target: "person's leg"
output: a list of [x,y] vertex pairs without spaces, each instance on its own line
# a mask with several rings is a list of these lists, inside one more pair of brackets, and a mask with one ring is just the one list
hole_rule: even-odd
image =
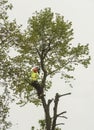
[[37,92],[39,97],[43,95],[43,89],[38,82],[36,82],[36,86]]
[[39,97],[43,95],[43,89],[37,81],[33,81],[32,84],[32,86],[36,89],[38,96]]

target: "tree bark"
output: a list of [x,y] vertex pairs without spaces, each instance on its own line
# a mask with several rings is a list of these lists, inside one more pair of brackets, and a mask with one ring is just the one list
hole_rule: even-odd
[[45,116],[46,128],[46,130],[51,130],[51,119],[50,115],[49,104],[47,104],[45,98],[43,97],[41,98],[44,110]]
[[54,111],[53,116],[52,129],[50,130],[55,130],[57,117],[57,110],[58,106],[59,96],[57,92],[56,94],[54,102],[54,104],[53,113]]

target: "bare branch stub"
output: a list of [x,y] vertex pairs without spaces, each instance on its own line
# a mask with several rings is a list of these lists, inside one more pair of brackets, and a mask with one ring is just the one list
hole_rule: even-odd
[[57,113],[57,117],[58,117],[68,112],[66,111],[64,111],[62,112],[58,114]]
[[61,125],[66,125],[63,123],[60,123],[56,124],[56,126]]
[[64,94],[60,95],[59,94],[59,98],[64,96],[71,95],[71,92],[67,93]]

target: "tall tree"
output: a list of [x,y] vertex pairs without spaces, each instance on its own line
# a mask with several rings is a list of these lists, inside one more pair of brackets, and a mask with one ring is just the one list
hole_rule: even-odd
[[[53,13],[50,8],[45,8],[47,9],[42,10],[39,12],[35,12],[35,15],[30,18],[29,17],[27,29],[22,33],[17,32],[15,36],[16,38],[14,42],[11,42],[11,46],[15,47],[17,52],[17,56],[13,57],[10,58],[10,68],[7,73],[8,74],[6,78],[7,78],[8,82],[10,82],[10,87],[13,91],[13,94],[18,98],[20,98],[19,103],[19,104],[24,105],[28,103],[28,102],[33,103],[36,105],[42,105],[44,110],[45,118],[45,119],[40,121],[41,126],[43,129],[50,130],[56,130],[58,125],[62,125],[64,123],[58,123],[57,120],[60,117],[65,118],[67,117],[63,115],[67,112],[65,111],[60,112],[62,113],[58,113],[58,109],[59,99],[63,96],[69,95],[71,93],[62,94],[56,93],[55,98],[46,100],[46,96],[42,96],[39,100],[34,88],[32,87],[30,79],[29,73],[32,67],[37,66],[41,67],[41,73],[40,84],[42,88],[43,86],[44,92],[45,94],[52,87],[50,78],[52,78],[55,74],[60,73],[61,73],[62,78],[67,79],[73,78],[74,77],[70,75],[70,72],[75,70],[76,66],[80,64],[87,68],[90,62],[89,49],[87,44],[85,45],[81,45],[80,43],[76,45],[72,43],[73,38],[73,34],[72,23],[68,21],[64,21],[64,17]],[[54,103],[53,112],[53,114],[50,113],[50,109],[52,101]]]
[[0,130],[5,130],[11,126],[11,124],[8,120],[7,117],[8,119],[9,111],[9,105],[12,100],[10,95],[10,91],[9,86],[10,82],[8,77],[9,73],[10,65],[11,64],[10,61],[9,51],[15,40],[15,38],[18,33],[19,27],[17,27],[16,22],[15,20],[11,22],[9,20],[8,16],[7,11],[12,9],[12,5],[7,1],[9,0],[0,0]]
[[4,68],[5,69],[6,69],[8,62],[7,63],[8,59],[7,61],[7,55],[6,51],[8,51],[8,47],[9,45],[7,44],[8,40],[8,37],[6,25],[8,17],[7,14],[7,10],[12,8],[12,6],[10,3],[9,5],[7,0],[5,1],[6,0],[1,0],[0,3],[0,128],[1,130],[5,130],[11,126],[11,123],[7,120],[9,112],[9,104],[10,100],[9,96],[10,97],[8,92],[9,92],[7,88],[8,88],[6,83],[4,82],[6,81],[2,82],[1,83],[1,79],[5,80],[5,78],[3,76],[5,72]]

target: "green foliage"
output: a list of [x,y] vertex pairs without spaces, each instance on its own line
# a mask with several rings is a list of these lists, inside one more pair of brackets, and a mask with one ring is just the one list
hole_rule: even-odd
[[40,130],[45,130],[46,129],[45,126],[46,126],[45,123],[46,125],[45,120],[39,120],[40,128]]
[[[88,56],[88,45],[84,46],[79,44],[77,47],[73,47],[73,43],[71,46],[70,42],[73,38],[73,30],[71,27],[72,23],[67,21],[67,22],[64,21],[64,17],[59,15],[59,14],[54,15],[49,8],[42,11],[41,9],[40,13],[37,13],[36,11],[36,15],[31,18],[28,22],[27,34],[27,40],[28,40],[26,44],[29,44],[28,54],[33,54],[31,55],[35,58],[32,58],[32,63],[34,62],[36,65],[41,64],[43,61],[46,68],[48,75],[53,75],[61,70],[61,69],[69,71],[72,71],[76,68],[72,65],[74,64],[77,65],[80,63],[84,65],[85,66],[89,64],[90,59]],[[21,48],[21,52],[23,49],[24,48]],[[86,60],[85,58],[86,56]],[[41,60],[42,58],[42,61]]]
[[[79,64],[83,64],[86,68],[90,62],[89,51],[88,45],[81,45],[80,43],[76,46],[75,47],[73,43],[72,45],[73,34],[72,23],[68,21],[64,21],[64,17],[57,14],[52,13],[50,8],[45,8],[47,9],[42,10],[38,13],[39,12],[35,12],[35,15],[30,18],[29,17],[27,29],[26,29],[23,34],[20,30],[20,29],[19,25],[18,27],[15,21],[12,22],[14,23],[6,23],[9,37],[6,35],[4,39],[4,44],[7,49],[6,45],[9,47],[13,47],[16,51],[17,52],[17,56],[13,57],[7,57],[5,53],[2,53],[6,61],[2,60],[3,64],[2,68],[2,72],[1,76],[6,79],[7,78],[11,84],[11,88],[16,96],[19,95],[23,101],[20,102],[26,101],[24,102],[32,102],[36,104],[36,101],[32,100],[32,99],[36,98],[36,94],[34,94],[34,90],[30,84],[30,77],[28,76],[28,72],[30,72],[31,68],[36,65],[40,66],[42,75],[40,83],[42,84],[45,89],[46,90],[47,90],[51,87],[51,83],[48,79],[52,78],[56,73],[61,72],[62,76],[62,78],[69,79],[74,77],[72,76],[71,76],[69,72],[74,71],[76,66]],[[5,68],[6,75],[5,73],[4,73],[3,68]],[[4,34],[6,34],[5,31]],[[0,42],[3,43],[3,41]],[[29,82],[26,81],[28,80]]]
[[19,31],[19,27],[17,27],[15,19],[13,22],[9,22],[7,12],[8,10],[12,9],[12,6],[9,2],[8,4],[8,0],[1,0],[0,3],[0,82],[3,78],[3,82],[6,83],[2,88],[1,83],[0,85],[0,89],[2,90],[3,88],[3,92],[1,91],[0,96],[0,126],[1,130],[5,130],[9,128],[11,125],[12,124],[8,121],[7,117],[8,119],[9,109],[9,103],[11,103],[11,100],[9,91],[10,91],[9,87],[8,86],[6,90],[6,85],[9,86],[11,80],[10,79],[11,74],[10,76],[9,72],[11,67],[11,60],[9,56],[9,51],[14,42],[17,37],[16,35],[17,35]]
[[[72,42],[73,38],[73,34],[72,23],[64,20],[64,17],[53,13],[50,8],[47,8],[39,12],[35,12],[34,16],[28,20],[28,25],[25,31],[21,33],[21,26],[18,26],[15,20],[11,22],[9,22],[7,14],[7,9],[11,9],[12,7],[13,6],[7,4],[7,0],[1,0],[0,5],[1,10],[0,15],[0,66],[0,78],[2,79],[9,84],[9,89],[13,90],[13,96],[16,96],[19,100],[18,104],[23,105],[27,104],[28,102],[33,103],[36,105],[40,105],[41,104],[41,100],[37,98],[37,96],[36,92],[32,86],[31,85],[30,77],[28,74],[33,66],[39,66],[41,69],[41,76],[40,83],[44,89],[45,92],[50,89],[51,85],[51,81],[50,78],[52,78],[57,72],[61,73],[62,77],[62,78],[69,79],[74,77],[70,75],[70,72],[74,71],[76,67],[80,64],[87,68],[90,63],[89,49],[88,44],[84,45],[81,45],[80,43],[76,46]],[[12,56],[9,55],[11,48],[14,49],[14,53],[16,53],[16,55]],[[5,118],[8,111],[8,109],[5,105],[5,111],[2,113],[5,113]],[[41,119],[40,125],[44,128],[44,123]],[[0,99],[1,107],[3,104],[3,100]],[[4,123],[4,119],[0,122]],[[1,98],[3,98],[4,96],[3,94]],[[7,129],[7,127],[4,128]],[[45,99],[44,102],[45,104]]]
[[[40,128],[36,130],[46,130],[46,124],[45,120],[39,120],[39,122]],[[33,125],[31,130],[35,130],[35,127]],[[57,128],[59,127],[55,128],[55,130],[61,130],[61,128]]]
[[2,87],[1,80],[2,78],[3,80],[3,81],[7,81],[7,77],[8,79],[7,74],[8,68],[10,64],[9,60],[8,62],[9,59],[7,55],[9,47],[10,38],[8,37],[10,37],[8,33],[10,31],[8,27],[10,24],[8,22],[7,10],[12,8],[12,5],[7,2],[9,1],[5,0],[0,0],[0,130],[5,130],[11,127],[12,123],[11,125],[11,121],[10,123],[7,118],[8,118],[9,114],[9,104],[11,101],[10,95],[7,84],[6,84],[3,82],[4,84]]
[[11,127],[11,125],[12,125],[10,121],[8,121],[9,111],[10,107],[9,109],[9,105],[11,101],[11,97],[9,96],[9,92],[7,84],[6,86],[5,83],[0,82],[0,88],[2,92],[2,94],[0,94],[0,130],[5,130]]

